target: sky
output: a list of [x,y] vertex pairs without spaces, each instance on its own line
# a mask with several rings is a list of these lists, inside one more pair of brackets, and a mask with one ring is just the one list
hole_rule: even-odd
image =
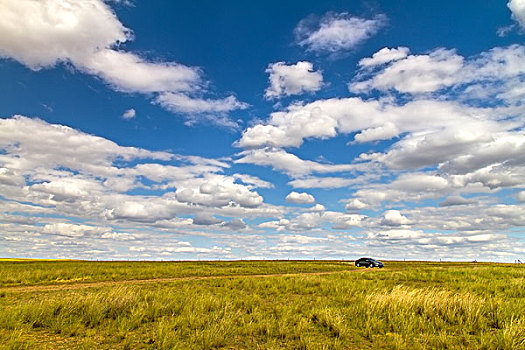
[[0,0],[0,257],[61,258],[113,260],[342,259],[354,259],[364,256],[386,259],[512,262],[525,256],[525,0],[458,0],[422,1],[410,0],[245,1],[45,0]]

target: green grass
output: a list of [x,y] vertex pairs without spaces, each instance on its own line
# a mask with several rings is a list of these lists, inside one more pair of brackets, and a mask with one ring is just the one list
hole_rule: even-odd
[[7,286],[50,284],[80,282],[112,281],[163,278],[257,274],[268,274],[337,271],[347,270],[350,263],[335,261],[321,263],[312,261],[241,261],[219,262],[130,262],[121,261],[117,262],[62,261],[51,261],[29,260],[27,261],[0,261],[0,287]]
[[[225,275],[227,271],[243,274],[296,272],[301,268],[307,272],[320,271],[341,271],[334,274],[254,278],[238,277],[203,280],[185,280],[144,285],[116,283],[98,288],[56,290],[44,292],[17,292],[16,287],[4,288],[0,294],[0,348],[15,349],[266,349],[525,349],[525,268],[514,265],[492,264],[387,263],[385,269],[360,269],[338,262],[236,262],[152,263],[135,262],[125,264],[118,276],[134,279],[147,277],[146,271],[159,267],[161,277],[167,271],[181,271],[185,277],[190,265],[193,270],[192,276]],[[105,268],[112,269],[116,263],[82,263],[93,266],[92,280],[103,280],[112,272],[102,273]],[[23,284],[53,283],[53,274],[46,280],[34,266]],[[57,267],[68,270],[67,264],[50,263],[37,263],[42,268]],[[3,266],[2,271],[9,271],[9,267]],[[6,285],[13,282],[1,279]]]

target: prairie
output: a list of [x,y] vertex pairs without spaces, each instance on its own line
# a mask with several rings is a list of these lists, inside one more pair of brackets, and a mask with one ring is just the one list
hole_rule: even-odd
[[521,265],[476,263],[385,262],[384,269],[357,268],[349,261],[244,261],[222,262],[97,262],[75,261],[1,261],[0,266],[0,349],[373,349],[525,349],[525,268]]

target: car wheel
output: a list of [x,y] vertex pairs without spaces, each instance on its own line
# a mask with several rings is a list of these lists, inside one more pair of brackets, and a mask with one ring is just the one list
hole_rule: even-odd
[[372,268],[375,266],[372,264],[370,264],[369,267]]
[[355,265],[358,267],[360,267],[360,264],[358,263]]

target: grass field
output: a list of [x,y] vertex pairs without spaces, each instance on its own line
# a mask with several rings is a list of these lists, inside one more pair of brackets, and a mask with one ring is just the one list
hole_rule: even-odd
[[358,269],[351,262],[329,261],[165,262],[10,261],[0,261],[0,349],[354,349],[525,349],[525,267],[518,265],[470,263],[386,262],[384,269]]

